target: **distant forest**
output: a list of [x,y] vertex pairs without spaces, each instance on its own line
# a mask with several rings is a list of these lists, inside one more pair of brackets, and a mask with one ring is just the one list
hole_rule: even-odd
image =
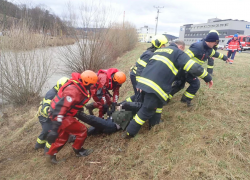
[[17,26],[24,23],[25,22],[29,27],[31,31],[38,33],[46,33],[52,35],[57,35],[61,34],[65,31],[65,27],[63,21],[57,16],[52,12],[50,12],[46,6],[40,5],[41,6],[31,7],[26,6],[28,5],[22,4],[14,4],[5,0],[0,0],[0,31],[5,32],[3,31],[8,31],[11,27],[16,26]]

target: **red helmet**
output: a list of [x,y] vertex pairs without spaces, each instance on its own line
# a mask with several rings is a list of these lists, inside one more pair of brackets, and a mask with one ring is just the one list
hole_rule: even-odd
[[95,72],[94,72],[90,70],[87,70],[83,72],[80,76],[83,83],[83,85],[88,86],[86,85],[92,84],[96,84],[98,79],[98,78]]

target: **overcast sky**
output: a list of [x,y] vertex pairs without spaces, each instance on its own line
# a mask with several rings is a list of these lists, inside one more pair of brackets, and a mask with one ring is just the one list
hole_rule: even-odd
[[[158,24],[158,33],[166,33],[174,35],[179,36],[179,31],[180,27],[184,24],[188,24],[203,23],[207,22],[207,19],[216,17],[222,19],[236,19],[250,21],[249,11],[250,7],[250,0],[209,0],[205,1],[199,0],[101,0],[101,1],[109,4],[117,10],[117,20],[121,22],[123,21],[123,15],[125,10],[125,20],[131,22],[136,25],[137,28],[143,27],[145,25],[155,29],[157,10],[154,6],[165,7],[160,9],[159,19]],[[22,3],[36,5],[43,4],[52,9],[53,12],[59,16],[62,16],[66,9],[66,5],[69,0],[14,0],[15,3]],[[71,0],[70,2],[74,4],[79,4],[85,0]]]

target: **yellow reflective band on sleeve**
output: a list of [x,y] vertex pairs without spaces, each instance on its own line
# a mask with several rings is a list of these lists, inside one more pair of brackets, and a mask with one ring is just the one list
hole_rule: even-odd
[[195,62],[196,61],[194,61],[190,59],[185,65],[183,69],[183,70],[188,71],[189,71],[191,67],[192,67]]
[[162,113],[162,108],[157,108],[156,111],[156,113]]
[[139,60],[138,58],[137,63],[144,67],[146,67],[147,63],[144,61],[140,59]]
[[49,99],[45,99],[44,97],[43,102],[43,104],[47,104],[45,103],[50,104],[51,102],[51,100]]
[[167,95],[170,97],[167,98],[172,99],[172,95],[171,94]]
[[223,58],[224,54],[220,53],[218,58],[221,59]]
[[134,118],[137,123],[141,125],[142,125],[146,122],[144,121],[142,119],[141,120],[137,114],[136,114],[135,118]]
[[151,61],[151,59],[160,61],[167,65],[174,75],[175,75],[179,72],[178,71],[172,62],[173,61],[171,61],[167,58],[164,56],[159,55],[155,55],[150,59]]
[[46,140],[41,140],[38,138],[37,137],[37,141],[39,144],[43,144],[46,143]]
[[130,97],[125,100],[128,102],[132,102],[131,98]]
[[195,95],[191,94],[186,91],[184,94],[185,96],[191,99],[193,99]]
[[47,117],[48,113],[47,115],[47,110],[49,107],[50,106],[46,106],[43,110],[42,114],[46,116],[47,118],[48,116]]
[[198,77],[203,78],[208,75],[208,72],[204,69],[203,73],[201,73],[203,74]]
[[168,97],[168,96],[157,84],[150,80],[142,77],[137,77],[137,81],[148,86],[154,90],[166,101]]
[[202,61],[195,57],[193,57],[192,60],[193,60],[197,63],[201,65],[203,65],[205,61]]
[[210,57],[213,57],[215,53],[215,50],[213,49],[211,54]]
[[213,68],[214,66],[207,65],[207,68]]
[[51,146],[47,141],[46,143],[46,147],[49,149]]
[[133,69],[133,71],[136,75],[136,70]]
[[188,49],[185,53],[192,59],[194,56],[193,52],[189,50]]

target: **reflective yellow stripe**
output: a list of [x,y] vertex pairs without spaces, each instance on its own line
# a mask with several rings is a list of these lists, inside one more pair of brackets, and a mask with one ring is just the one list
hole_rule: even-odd
[[215,53],[215,50],[213,49],[211,54],[210,57],[213,57]]
[[133,69],[133,71],[136,75],[136,70]]
[[46,143],[46,140],[41,140],[38,138],[37,137],[37,141],[39,144],[43,144]]
[[185,64],[185,65],[183,69],[183,70],[188,71],[189,71],[191,67],[192,67],[195,62],[196,61],[190,60]]
[[132,102],[131,98],[130,97],[125,100],[128,102]]
[[157,108],[156,111],[156,113],[162,113],[162,108]]
[[137,123],[141,125],[142,125],[146,122],[144,121],[142,119],[141,120],[137,114],[136,114],[135,118],[134,118]]
[[49,149],[51,146],[47,141],[46,143],[46,147]]
[[144,61],[140,59],[139,60],[138,58],[137,63],[144,67],[146,67],[147,63]]
[[178,72],[178,71],[174,65],[169,59],[164,56],[159,55],[155,55],[150,59],[151,61],[151,59],[160,61],[166,64],[173,73],[175,76]]
[[217,58],[222,59],[224,55],[225,54],[220,53],[219,57]]
[[50,104],[51,102],[51,100],[49,99],[45,99],[44,97],[43,102],[43,104],[47,104],[45,103]]
[[172,99],[172,95],[171,94],[167,95],[170,97],[167,98]]
[[194,56],[193,52],[189,50],[188,49],[185,53],[192,59]]
[[168,96],[157,84],[150,80],[142,77],[137,77],[137,81],[150,87],[156,91],[165,101],[167,100]]
[[214,66],[207,65],[207,68],[213,68]]
[[184,94],[185,96],[191,99],[193,99],[195,95],[191,94],[186,91]]
[[195,57],[193,57],[192,60],[193,60],[199,64],[202,65],[204,64],[204,61],[202,61]]
[[203,77],[207,76],[208,72],[204,69],[203,73],[201,73],[203,74],[198,77],[205,78]]

